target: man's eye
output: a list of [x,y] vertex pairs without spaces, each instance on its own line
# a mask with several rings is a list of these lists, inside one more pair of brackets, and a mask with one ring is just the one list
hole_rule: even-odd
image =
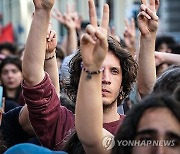
[[119,72],[116,68],[112,68],[111,71],[113,75],[119,74]]

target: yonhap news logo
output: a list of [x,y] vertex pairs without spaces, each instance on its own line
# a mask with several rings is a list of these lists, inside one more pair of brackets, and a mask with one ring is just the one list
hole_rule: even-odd
[[111,150],[115,145],[116,143],[116,146],[137,146],[142,147],[147,146],[145,147],[152,146],[159,146],[170,147],[174,147],[175,145],[175,140],[117,140],[116,142],[114,136],[105,136],[102,141],[102,145],[105,150]]
[[107,136],[103,138],[102,143],[103,147],[105,150],[109,150],[112,149],[115,145],[115,141],[113,136]]

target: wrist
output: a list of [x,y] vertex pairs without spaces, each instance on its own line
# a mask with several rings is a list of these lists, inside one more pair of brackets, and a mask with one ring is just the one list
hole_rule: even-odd
[[67,27],[68,33],[68,34],[75,33],[76,33],[76,28],[74,27]]
[[92,72],[102,69],[102,67],[101,66],[93,65],[85,65],[82,61],[81,63],[81,69],[83,67],[87,69],[88,71]]
[[149,40],[153,39],[153,41],[156,37],[156,32],[152,32],[152,33],[145,34],[141,34],[141,38],[144,39]]
[[47,53],[46,52],[45,59],[45,60],[49,60],[55,57],[56,55],[56,50],[54,48],[53,52]]
[[87,77],[87,79],[91,79],[92,78],[92,74],[93,75],[99,74],[104,71],[104,68],[103,67],[99,69],[95,68],[97,69],[92,69],[88,68],[83,65],[83,62],[81,62],[81,66],[82,70],[88,74]]
[[35,10],[34,15],[37,14],[35,15],[42,16],[46,16],[50,18],[51,9],[49,9],[38,8],[36,9]]

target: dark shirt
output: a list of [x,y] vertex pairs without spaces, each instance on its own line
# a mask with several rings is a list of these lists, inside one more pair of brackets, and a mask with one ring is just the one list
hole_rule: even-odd
[[[60,104],[60,101],[56,93],[55,88],[52,83],[50,79],[48,74],[46,73],[44,78],[42,82],[37,85],[33,87],[29,87],[24,84],[25,83],[22,84],[23,94],[25,102],[28,106],[30,120],[33,127],[40,141],[43,145],[44,146],[50,148],[50,149],[61,150],[63,143],[63,141],[69,134],[74,128],[75,122],[75,118],[73,113],[65,107]],[[113,122],[105,124],[104,123],[104,128],[109,131],[113,134],[115,134],[115,133],[119,127],[119,126],[124,118],[120,118],[120,120]]]
[[0,128],[2,132],[4,139],[7,143],[8,148],[9,147],[14,145],[18,143],[22,143],[29,140],[30,136],[22,129],[19,123],[19,114],[21,110],[22,107],[18,107],[16,108],[15,108],[4,114],[3,115],[2,122]]
[[31,136],[24,131],[19,123],[19,115],[22,108],[23,107],[17,107],[3,114],[2,122],[0,127],[0,131],[2,132],[3,137],[7,144],[7,146],[8,148],[16,144],[28,142],[28,143],[32,143],[38,145],[40,145],[40,143],[36,136]]
[[16,102],[10,99],[7,99],[6,97],[5,102],[5,111],[3,112],[8,112],[8,111],[13,109],[19,106]]

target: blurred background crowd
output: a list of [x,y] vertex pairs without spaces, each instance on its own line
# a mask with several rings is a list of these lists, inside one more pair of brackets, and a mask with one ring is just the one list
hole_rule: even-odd
[[[0,36],[0,40],[2,43],[2,28],[9,29],[8,34],[14,36],[6,36],[9,41],[13,41],[21,45],[25,43],[29,29],[32,17],[33,8],[33,4],[31,0],[0,0],[0,27],[1,31]],[[140,0],[96,0],[97,13],[99,20],[102,15],[102,7],[105,1],[109,4],[111,12],[110,13],[110,25],[116,28],[116,33],[121,36],[123,36],[124,26],[125,26],[124,19],[127,18],[132,18],[130,17],[136,18],[139,11]],[[158,35],[168,35],[172,36],[175,40],[180,41],[180,15],[179,17],[180,9],[179,11],[180,1],[178,0],[161,0],[160,9],[159,7],[158,15],[160,19],[160,25],[158,31]],[[63,13],[65,13],[67,4],[73,5],[74,11],[77,11],[81,21],[83,27],[88,21],[88,8],[87,1],[83,0],[56,0],[55,7]],[[61,42],[63,38],[66,34],[66,31],[62,24],[61,24],[56,20],[52,18],[53,28],[57,33],[58,37],[58,41]],[[70,11],[73,11],[72,6]],[[136,27],[137,29],[137,24]],[[5,33],[4,36],[5,38]]]

